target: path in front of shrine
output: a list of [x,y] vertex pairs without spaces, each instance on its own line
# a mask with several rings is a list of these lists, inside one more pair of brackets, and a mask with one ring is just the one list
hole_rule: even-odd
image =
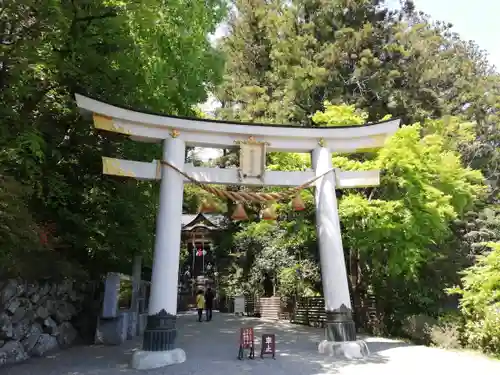
[[[26,363],[0,370],[3,375],[113,375],[134,374],[157,375],[163,374],[184,375],[238,375],[242,374],[263,375],[315,375],[334,374],[357,375],[365,374],[376,375],[400,375],[427,374],[432,375],[446,372],[455,375],[462,375],[474,373],[487,375],[500,374],[500,362],[471,353],[447,351],[441,349],[410,345],[398,341],[375,338],[366,339],[372,353],[368,358],[361,360],[340,360],[319,355],[316,348],[323,330],[280,322],[263,321],[255,318],[237,317],[227,314],[215,313],[212,322],[197,323],[194,311],[178,316],[178,346],[186,350],[187,360],[184,364],[153,370],[139,371],[128,368],[128,362],[135,347],[140,346],[140,340],[130,341],[120,347],[109,347],[97,346],[77,347],[57,353],[46,358],[32,359]],[[254,326],[257,344],[255,359],[237,360],[239,328]],[[277,341],[276,361],[269,357],[262,359],[258,357],[260,349],[260,337],[261,333],[275,333]]]

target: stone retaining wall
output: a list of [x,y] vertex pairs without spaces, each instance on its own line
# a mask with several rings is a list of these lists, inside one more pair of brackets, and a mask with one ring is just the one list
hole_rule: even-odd
[[70,281],[66,281],[58,283],[49,282],[29,283],[12,279],[7,281],[0,281],[0,368],[4,365],[19,363],[31,357],[38,357],[59,349],[67,347],[75,343],[79,336],[71,321],[81,312],[84,294],[78,285]]

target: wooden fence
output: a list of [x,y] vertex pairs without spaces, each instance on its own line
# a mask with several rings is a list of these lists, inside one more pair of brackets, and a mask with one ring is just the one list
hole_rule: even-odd
[[[292,323],[316,327],[323,327],[326,320],[325,306],[323,297],[300,297],[296,298],[276,297],[267,297],[269,298],[251,296],[247,295],[245,298],[245,312],[247,316],[254,316],[268,319],[287,320]],[[354,305],[353,317],[358,328],[368,328],[376,323],[375,302],[373,297],[364,301],[362,305],[358,304]],[[224,312],[233,312],[231,302],[225,304],[227,307]]]
[[290,321],[293,323],[317,327],[323,327],[326,320],[325,306],[324,297],[302,297],[291,301],[292,312],[291,310],[290,315]]
[[318,327],[322,327],[326,319],[326,315],[324,309],[324,301],[323,297],[303,297],[295,299],[291,298],[275,297],[263,297],[245,296],[245,311],[248,316],[254,316],[269,319],[284,320],[288,320],[293,323]]
[[[296,298],[278,297],[258,297],[250,295],[245,295],[245,314],[248,316],[258,317],[266,319],[287,320],[295,324],[317,327],[323,327],[326,320],[325,306],[323,297],[300,297]],[[363,300],[363,303],[353,304],[354,310],[352,314],[358,328],[369,328],[377,323],[375,308],[375,299],[372,297]],[[234,313],[234,299],[229,297],[224,297],[216,299],[214,307],[225,313]],[[195,306],[188,303],[182,303],[181,311]]]

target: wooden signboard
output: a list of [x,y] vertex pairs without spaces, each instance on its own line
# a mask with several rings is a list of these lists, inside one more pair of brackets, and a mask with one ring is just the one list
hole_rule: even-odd
[[245,328],[241,328],[240,331],[240,342],[239,346],[238,359],[243,359],[244,349],[250,349],[249,357],[247,358],[254,359],[255,355],[254,346],[254,333],[253,328],[249,327]]
[[261,348],[261,352],[260,356],[262,359],[264,355],[272,355],[272,358],[275,359],[275,349],[276,343],[274,334],[264,334],[262,335]]

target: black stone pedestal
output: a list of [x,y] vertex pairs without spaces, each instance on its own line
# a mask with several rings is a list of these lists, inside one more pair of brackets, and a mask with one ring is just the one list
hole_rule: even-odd
[[356,331],[355,324],[352,318],[351,310],[344,305],[342,305],[339,309],[332,311],[326,311],[326,321],[325,330],[326,340],[330,342],[335,342],[356,341]]
[[157,314],[148,316],[143,338],[143,351],[164,351],[173,350],[175,347],[175,341],[177,333],[176,328],[176,315],[169,314],[163,309]]

